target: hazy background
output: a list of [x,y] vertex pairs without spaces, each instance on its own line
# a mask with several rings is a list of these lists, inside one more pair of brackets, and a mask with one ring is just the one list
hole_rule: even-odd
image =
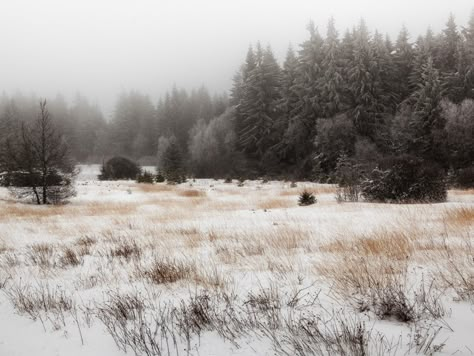
[[394,40],[403,22],[410,32],[413,41],[430,26],[436,31],[443,29],[450,11],[454,14],[458,25],[466,24],[471,10],[474,6],[472,0],[435,1],[429,0],[374,0],[352,1],[335,0],[329,1],[301,0],[297,1],[255,0],[224,1],[212,0],[190,1],[162,0],[0,0],[0,90],[11,94],[20,90],[27,94],[33,92],[41,96],[54,96],[60,92],[68,99],[72,99],[77,91],[99,104],[109,118],[117,95],[124,90],[136,89],[150,95],[155,103],[163,93],[174,85],[188,89],[205,84],[212,93],[230,89],[233,74],[244,59],[249,44],[260,40],[263,45],[270,44],[278,58],[282,60],[290,41],[296,48],[307,38],[306,25],[312,18],[323,34],[329,17],[334,16],[340,32],[356,24],[363,16],[370,28],[389,33]]

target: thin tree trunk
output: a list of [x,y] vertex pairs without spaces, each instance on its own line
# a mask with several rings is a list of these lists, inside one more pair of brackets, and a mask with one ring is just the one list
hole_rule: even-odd
[[42,192],[43,204],[47,204],[47,188],[45,183],[42,188]]
[[33,187],[33,191],[36,197],[37,203],[39,205],[41,205],[41,203],[39,195],[37,190],[36,187]]

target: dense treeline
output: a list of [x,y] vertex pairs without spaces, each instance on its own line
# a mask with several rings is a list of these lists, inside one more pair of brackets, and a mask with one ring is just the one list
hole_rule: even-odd
[[[119,155],[148,164],[169,165],[166,152],[172,150],[189,175],[201,177],[249,177],[268,176],[325,181],[337,181],[337,167],[350,165],[363,173],[373,170],[378,162],[389,157],[411,156],[440,167],[460,183],[474,182],[474,11],[467,26],[458,26],[451,15],[443,30],[437,34],[430,30],[413,41],[404,27],[394,41],[378,32],[371,33],[363,22],[339,35],[331,18],[323,35],[311,22],[308,27],[309,37],[296,49],[290,48],[282,65],[278,63],[270,47],[263,48],[259,43],[249,49],[244,62],[235,75],[229,98],[225,94],[212,96],[204,87],[188,92],[174,88],[155,105],[147,96],[137,92],[125,93],[119,97],[111,121],[106,121],[98,108],[79,96],[70,107],[60,98],[48,102],[51,115],[65,133],[75,159],[82,162],[101,162],[104,158]],[[2,143],[8,136],[8,132],[21,122],[35,117],[37,99],[19,96],[0,99],[0,121]]]

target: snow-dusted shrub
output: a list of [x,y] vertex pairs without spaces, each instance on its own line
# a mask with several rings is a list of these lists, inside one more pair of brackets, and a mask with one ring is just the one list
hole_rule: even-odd
[[342,154],[337,161],[335,173],[335,179],[338,185],[336,193],[336,200],[339,202],[347,201],[356,202],[359,200],[360,192],[361,170],[360,165],[353,159],[348,158],[347,154]]
[[420,159],[416,157],[408,155],[387,158],[379,162],[379,166],[369,174],[367,179],[363,181],[361,187],[364,198],[369,201],[402,203],[419,202],[442,202],[446,200],[447,194],[444,171],[434,163]]
[[140,167],[135,163],[127,158],[121,157],[113,157],[102,165],[100,175],[98,176],[99,180],[103,180],[136,179],[137,175],[139,175],[141,171]]

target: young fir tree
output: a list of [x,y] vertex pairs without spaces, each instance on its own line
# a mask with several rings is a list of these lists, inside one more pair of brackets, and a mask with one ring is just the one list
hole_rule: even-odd
[[168,183],[174,184],[178,183],[182,183],[185,179],[183,158],[181,150],[178,141],[173,135],[169,140],[169,144],[163,154],[162,161],[160,167],[160,173],[164,176]]

